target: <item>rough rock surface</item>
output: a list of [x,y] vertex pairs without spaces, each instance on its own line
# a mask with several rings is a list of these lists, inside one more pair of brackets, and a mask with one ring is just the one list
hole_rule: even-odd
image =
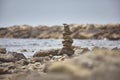
[[55,73],[68,74],[74,78],[78,80],[119,80],[120,78],[119,73],[120,75],[120,53],[119,51],[120,49],[116,50],[107,49],[101,48],[95,48],[91,51],[87,52],[84,54],[79,55],[69,59],[64,59],[66,60],[62,61],[53,62],[47,65],[46,72],[51,73]]
[[21,53],[12,52],[10,53],[4,54],[0,54],[0,62],[12,62],[10,61],[14,62],[22,59],[26,59],[24,55]]
[[[13,25],[15,26],[11,26],[6,28],[0,28],[0,38],[41,38],[39,39],[44,38],[44,39],[47,38],[62,38],[61,32],[62,33],[63,26],[59,26],[57,25],[53,26],[49,27],[51,26],[46,26],[40,25],[33,27],[29,25]],[[73,34],[72,35],[73,38],[84,39],[102,39],[106,38],[104,39],[116,40],[120,39],[120,24],[114,24],[110,23],[112,24],[70,24]]]
[[6,48],[0,48],[0,54],[6,54]]
[[48,50],[41,50],[36,52],[33,56],[34,57],[42,57],[52,55],[57,55],[57,54],[60,49],[52,49]]
[[[51,55],[51,53],[49,53],[51,56],[46,55],[42,56],[31,57],[26,59],[21,59],[17,61],[13,62],[12,61],[8,62],[0,62],[0,80],[38,80],[120,80],[120,75],[119,77],[120,71],[120,49],[118,48],[109,49],[105,48],[100,48],[96,47],[91,50],[89,50],[86,48],[75,47],[75,55],[71,57],[68,57],[64,55],[63,56],[55,55]],[[52,52],[49,50],[48,50],[48,51]]]

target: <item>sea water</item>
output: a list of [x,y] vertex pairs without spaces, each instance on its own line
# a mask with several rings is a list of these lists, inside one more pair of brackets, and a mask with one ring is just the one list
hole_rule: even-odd
[[[6,48],[8,52],[13,52],[24,53],[25,56],[28,57],[32,56],[34,53],[40,50],[44,50],[53,49],[62,48],[62,39],[12,39],[4,38],[0,38],[0,47],[5,48]],[[83,48],[87,48],[92,49],[94,47],[100,47],[113,48],[117,47],[120,48],[120,40],[114,40],[116,41],[112,40],[98,40],[84,39],[80,40],[82,39],[74,39],[74,41],[73,45],[75,46],[79,46]],[[20,52],[24,49],[28,50],[26,51],[28,52]]]

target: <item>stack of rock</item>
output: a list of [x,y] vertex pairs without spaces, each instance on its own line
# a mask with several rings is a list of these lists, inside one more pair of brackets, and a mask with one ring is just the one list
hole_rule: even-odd
[[65,24],[62,25],[64,25],[63,38],[63,42],[62,40],[63,47],[59,52],[60,55],[67,54],[69,56],[73,55],[74,53],[74,51],[72,45],[73,41],[70,35],[72,34],[72,33],[69,28],[69,25]]

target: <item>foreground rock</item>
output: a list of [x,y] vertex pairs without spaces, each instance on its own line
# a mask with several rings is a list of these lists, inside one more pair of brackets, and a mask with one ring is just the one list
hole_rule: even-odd
[[13,53],[4,54],[0,54],[0,62],[14,62],[22,59],[26,59],[24,55],[20,53],[12,52]]
[[[109,49],[105,48],[100,48],[96,47],[94,48],[90,51],[89,49],[85,48],[75,47],[75,53],[73,56],[69,57],[65,57],[65,55],[59,57],[59,55],[54,55],[50,56],[54,50],[47,50],[51,52],[44,55],[43,56],[44,52],[43,50],[42,55],[37,55],[34,57],[33,57],[26,59],[21,59],[15,62],[5,62],[0,64],[0,80],[38,80],[120,80],[120,75],[119,77],[120,71],[120,49],[118,48]],[[55,58],[56,56],[56,60]]]
[[48,73],[55,73],[55,74],[57,73],[70,75],[73,79],[74,80],[74,79],[81,80],[119,80],[120,78],[119,73],[120,75],[120,49],[116,50],[107,49],[101,48],[94,48],[93,50],[81,55],[68,59],[66,59],[63,61],[52,62],[47,65],[45,69],[47,70],[44,70]]
[[[33,27],[29,25],[14,25],[16,26],[11,26],[7,28],[0,28],[0,38],[41,38],[39,39],[43,38],[41,39],[45,38],[43,39],[50,38],[62,38],[61,35],[62,37],[61,33],[62,33],[63,26],[48,26],[39,25],[35,27]],[[110,23],[112,24],[70,24],[70,26],[73,32],[72,36],[73,38],[84,39],[103,39],[118,40],[120,39],[120,24],[114,24]]]

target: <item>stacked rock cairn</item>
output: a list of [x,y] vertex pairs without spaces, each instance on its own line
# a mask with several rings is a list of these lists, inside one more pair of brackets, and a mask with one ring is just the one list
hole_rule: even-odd
[[65,54],[69,56],[72,56],[74,54],[73,45],[72,47],[73,39],[71,37],[72,31],[70,29],[68,24],[63,24],[64,26],[64,30],[62,34],[63,36],[63,42],[62,40],[63,48],[57,53],[60,55],[64,55]]

